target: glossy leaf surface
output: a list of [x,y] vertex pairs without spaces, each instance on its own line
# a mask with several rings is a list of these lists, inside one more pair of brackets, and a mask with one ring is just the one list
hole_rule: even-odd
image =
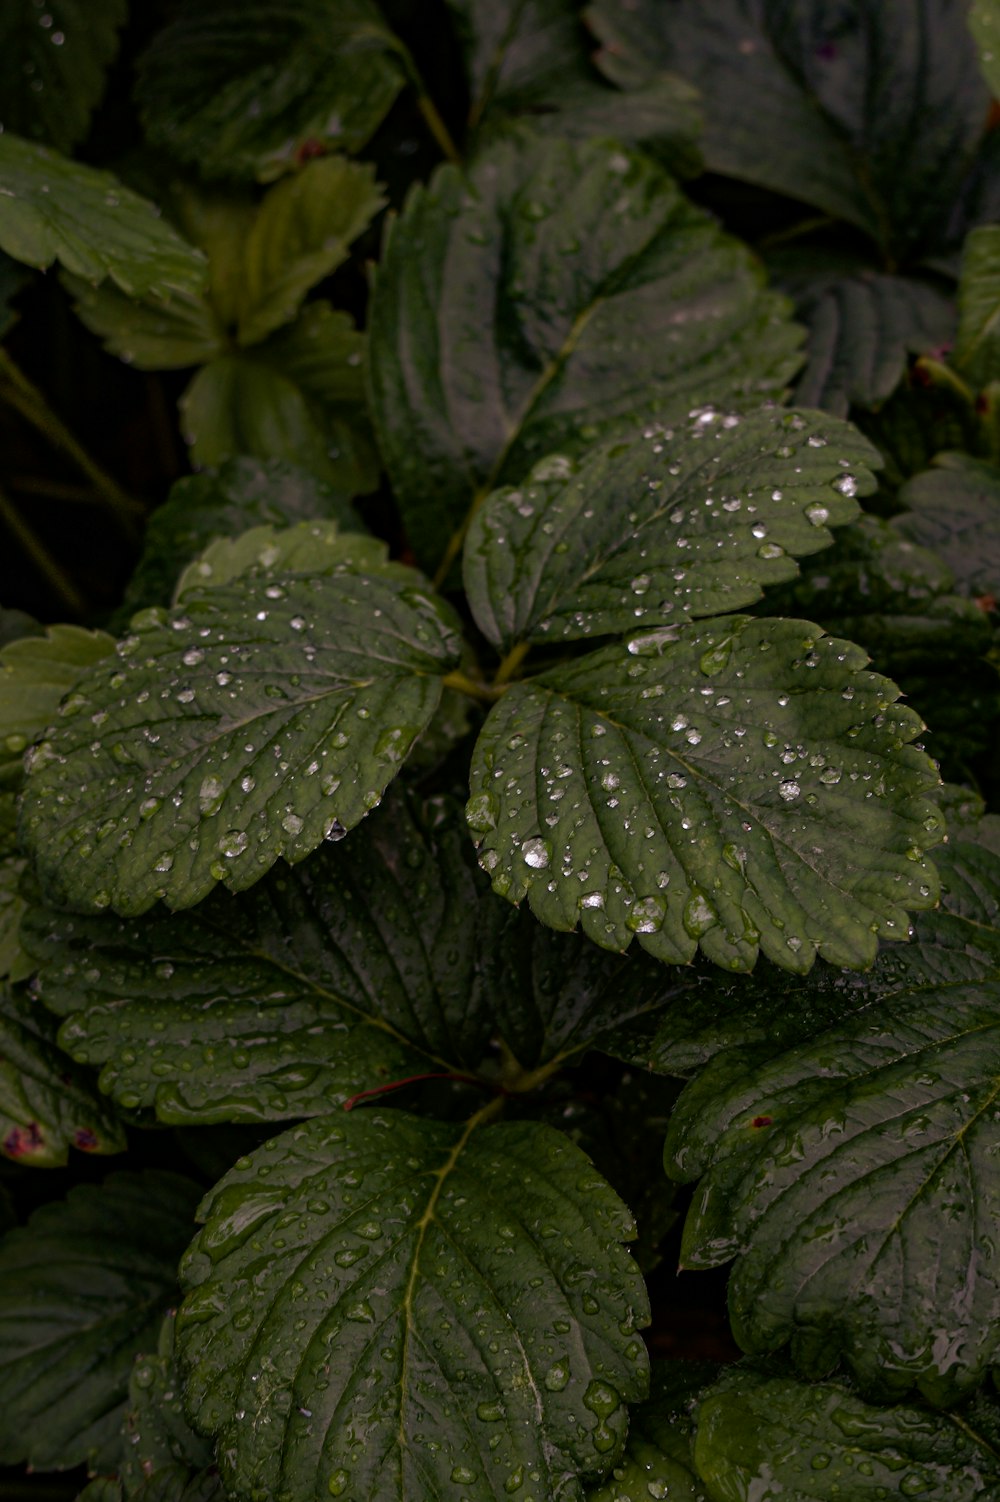
[[819,952],[832,962],[863,968],[874,959],[876,936],[904,937],[907,907],[929,906],[935,899],[935,877],[922,852],[942,838],[941,818],[924,796],[937,779],[927,756],[909,745],[922,726],[916,716],[896,703],[895,685],[867,671],[863,652],[800,621],[761,621],[735,616],[680,628],[657,628],[512,686],[492,710],[475,749],[467,814],[495,889],[514,903],[526,898],[536,916],[555,929],[577,927],[605,947],[623,949],[635,938],[658,959],[687,962],[699,947],[718,964],[748,970],[760,949],[784,968],[805,973]]
[[383,457],[418,558],[436,565],[471,504],[500,484],[519,481],[535,459],[555,450],[573,452],[623,423],[684,412],[701,400],[754,402],[781,391],[798,364],[799,330],[787,320],[785,302],[762,288],[758,269],[743,250],[689,203],[651,160],[598,141],[582,146],[551,140],[501,143],[476,159],[467,176],[450,166],[439,169],[426,189],[415,187],[392,230],[377,277],[371,319],[370,379],[374,414]]
[[128,1400],[122,1431],[121,1477],[128,1498],[138,1494],[151,1478],[169,1476],[179,1496],[195,1476],[213,1466],[214,1456],[210,1444],[191,1429],[183,1410],[183,1378],[176,1361],[175,1344],[175,1312],[169,1311],[163,1320],[155,1348],[140,1355],[133,1366],[129,1383]]
[[631,1216],[584,1156],[560,1134],[536,1123],[444,1125],[396,1113],[378,1116],[359,1112],[295,1127],[238,1164],[201,1206],[206,1223],[182,1264],[189,1293],[178,1318],[178,1340],[188,1376],[188,1403],[199,1427],[216,1435],[225,1485],[244,1495],[259,1488],[307,1499],[363,1495],[377,1502],[450,1494],[457,1488],[472,1502],[520,1493],[527,1502],[580,1497],[576,1475],[601,1476],[620,1454],[627,1425],[625,1404],[645,1395],[648,1359],[636,1329],[649,1318],[641,1278],[620,1243],[632,1234]]
[[478,626],[504,653],[520,640],[551,641],[625,633],[645,627],[679,624],[755,603],[766,584],[795,576],[795,557],[818,551],[832,541],[828,527],[852,521],[859,511],[854,497],[876,487],[869,466],[878,463],[877,452],[852,428],[817,415],[766,410],[742,417],[705,408],[671,428],[656,424],[590,451],[579,466],[552,458],[542,461],[520,486],[493,493],[474,518],[463,553],[465,586]]
[[176,1297],[176,1262],[188,1238],[198,1192],[193,1182],[169,1172],[116,1173],[100,1184],[74,1187],[66,1200],[45,1204],[25,1227],[8,1232],[0,1243],[0,1456],[8,1464],[24,1460],[38,1468],[69,1467],[88,1460],[96,1470],[111,1471],[118,1461],[118,1436],[135,1352],[154,1346],[165,1306]]
[[699,1390],[712,1380],[716,1369],[707,1362],[679,1361],[659,1362],[653,1366],[650,1397],[633,1411],[625,1453],[610,1480],[588,1494],[588,1502],[687,1502],[709,1502],[709,1497],[695,1471],[693,1452],[694,1431],[690,1411]]
[[0,15],[0,129],[68,151],[85,136],[94,109],[104,92],[107,70],[118,52],[118,33],[127,16],[127,0],[53,0],[40,8],[30,0],[10,0]]
[[72,625],[57,625],[48,628],[44,636],[23,636],[6,644],[0,651],[0,781],[5,786],[16,785],[22,777],[24,753],[54,719],[61,700],[90,668],[108,656],[114,647],[114,639],[105,632],[88,630]]

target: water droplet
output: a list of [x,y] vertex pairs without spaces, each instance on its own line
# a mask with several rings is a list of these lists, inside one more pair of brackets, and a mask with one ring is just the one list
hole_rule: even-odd
[[533,869],[545,869],[549,865],[551,857],[551,847],[548,842],[536,837],[525,841],[521,847],[521,855],[526,864]]
[[784,801],[789,802],[794,801],[800,794],[800,785],[795,780],[785,780],[780,783],[778,790],[779,794]]

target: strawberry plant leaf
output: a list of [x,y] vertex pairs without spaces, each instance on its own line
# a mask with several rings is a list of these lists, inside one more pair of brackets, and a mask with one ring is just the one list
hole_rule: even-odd
[[795,557],[818,551],[832,541],[828,526],[848,523],[859,514],[854,496],[874,491],[877,453],[855,430],[819,415],[766,410],[742,416],[705,408],[671,428],[658,424],[589,451],[579,465],[555,458],[543,460],[521,485],[491,494],[472,521],[464,550],[464,583],[480,631],[505,652],[520,640],[555,641],[636,631],[641,627],[680,623],[752,604],[761,597],[763,585],[795,577]]
[[68,271],[95,283],[108,277],[129,296],[168,299],[173,294],[196,295],[205,282],[205,259],[160,218],[158,208],[122,185],[111,173],[72,161],[49,149],[4,131],[0,137],[0,193],[5,205],[0,221],[0,248],[15,259],[42,269],[57,261]]
[[690,1411],[700,1390],[713,1380],[717,1369],[708,1362],[675,1360],[653,1364],[649,1398],[632,1412],[626,1449],[610,1480],[588,1492],[588,1502],[647,1502],[651,1499],[667,1499],[671,1502],[710,1502],[696,1471],[693,1456],[694,1431]]
[[199,1189],[191,1181],[169,1172],[114,1173],[100,1185],[77,1185],[65,1200],[44,1204],[24,1227],[8,1232],[0,1244],[0,1457],[6,1465],[25,1460],[37,1468],[74,1466],[86,1461],[96,1470],[111,1470],[117,1462],[119,1434],[134,1354],[154,1343],[165,1307],[176,1297],[176,1263],[188,1239]]
[[962,454],[941,454],[935,468],[913,478],[899,491],[899,499],[907,510],[892,522],[896,530],[910,542],[934,551],[952,571],[957,592],[974,597],[1000,598],[1000,470]]
[[955,1412],[935,1412],[915,1407],[875,1408],[844,1383],[805,1384],[744,1362],[723,1372],[715,1384],[702,1394],[696,1413],[695,1464],[712,1502],[751,1496],[761,1502],[833,1502],[848,1494],[853,1502],[918,1496],[930,1502],[969,1502],[990,1495],[1000,1484],[1000,1420],[994,1398],[985,1394]]
[[994,96],[1000,94],[1000,4],[995,0],[973,0],[969,12],[969,25],[974,39],[978,46],[980,63],[987,82]]
[[140,62],[137,93],[149,142],[210,178],[273,179],[294,168],[304,151],[316,146],[354,151],[363,146],[388,112],[403,83],[403,72],[395,52],[398,45],[372,0],[315,0],[308,6],[289,7],[278,0],[185,0],[169,24],[159,31]]
[[948,0],[892,0],[841,7],[789,5],[783,0],[723,0],[708,10],[696,0],[664,5],[654,0],[593,0],[585,15],[605,46],[597,59],[611,78],[632,86],[667,68],[696,84],[707,102],[702,149],[708,169],[789,196],[861,229],[897,258],[939,246],[984,127],[988,99],[962,9]]
[[185,369],[208,362],[223,353],[227,346],[226,329],[205,296],[174,294],[168,302],[131,299],[107,281],[95,286],[82,277],[63,273],[60,279],[72,299],[74,310],[86,328],[98,337],[110,353],[141,370]]
[[973,229],[965,240],[958,294],[959,321],[952,362],[977,389],[1000,377],[1000,226],[990,225]]
[[180,1490],[198,1473],[212,1466],[214,1457],[211,1445],[191,1429],[183,1410],[183,1380],[177,1365],[175,1349],[175,1312],[171,1310],[164,1316],[154,1354],[141,1354],[133,1365],[129,1383],[127,1407],[122,1428],[121,1478],[128,1498],[138,1493],[150,1478],[169,1472],[178,1481]]
[[577,927],[604,947],[625,949],[634,937],[655,957],[674,963],[690,960],[697,949],[728,968],[749,969],[760,949],[782,967],[805,973],[817,956],[863,969],[873,961],[877,935],[904,937],[907,908],[933,904],[937,884],[923,852],[942,837],[941,817],[924,795],[938,781],[932,762],[909,743],[922,727],[913,712],[898,705],[895,685],[865,669],[866,654],[802,621],[761,621],[735,616],[679,628],[658,628],[513,685],[492,709],[474,751],[467,816],[496,891],[516,903],[526,897],[537,918],[556,929]]
[[366,1088],[425,1072],[475,1069],[484,1057],[491,1029],[490,993],[475,986],[477,949],[484,893],[457,822],[437,826],[434,807],[424,811],[396,794],[347,841],[327,845],[299,866],[274,872],[236,899],[216,892],[190,914],[121,920],[31,909],[24,937],[39,971],[36,987],[41,1000],[63,1019],[60,1043],[75,1059],[102,1067],[101,1087],[125,1106],[154,1108],[162,1121],[178,1122],[284,1119],[318,1113]]
[[[188,1375],[188,1407],[199,1428],[216,1436],[224,1485],[245,1495],[256,1489],[318,1499],[350,1494],[387,1500],[449,1494],[458,1485],[470,1500],[505,1498],[519,1486],[527,1498],[580,1497],[575,1476],[601,1477],[614,1464],[625,1441],[626,1403],[645,1396],[648,1362],[636,1329],[649,1318],[642,1278],[621,1245],[634,1231],[629,1213],[588,1161],[563,1135],[537,1123],[484,1124],[485,1112],[464,1126],[430,1122],[399,1113],[316,1119],[275,1138],[231,1171],[200,1208],[206,1223],[181,1265],[190,1292],[178,1315],[178,1343]],[[339,1356],[335,1367],[323,1355],[335,1344]]]
[[87,1071],[74,1067],[56,1045],[54,1022],[21,994],[5,989],[0,994],[0,1154],[9,1159],[32,1167],[51,1167],[66,1164],[70,1145],[90,1154],[112,1154],[124,1151],[127,1145],[123,1127],[107,1104],[101,1100]]
[[[914,1385],[934,1403],[953,1403],[980,1382],[998,1353],[998,1275],[990,1227],[998,1211],[997,1136],[992,1104],[998,1085],[997,1043],[1000,997],[1000,857],[967,843],[942,852],[943,909],[917,917],[914,944],[884,953],[871,973],[844,987],[842,1017],[816,1015],[812,996],[797,1026],[778,1023],[777,1047],[762,1042],[750,1054],[731,1037],[680,1097],[668,1133],[665,1162],[676,1177],[702,1179],[684,1234],[682,1257],[686,1265],[714,1265],[739,1257],[729,1284],[733,1330],[744,1349],[763,1353],[791,1340],[793,1356],[804,1374],[823,1377],[842,1352],[869,1394],[897,1397]],[[769,999],[757,996],[763,1015],[797,1011],[798,998],[775,979]],[[928,1275],[917,1280],[908,1274],[918,1256]]]
[[0,132],[13,132],[69,152],[86,134],[92,114],[103,96],[107,72],[118,52],[118,34],[127,17],[127,0],[55,0],[41,8],[28,0],[11,0],[0,17]]
[[[179,603],[191,592],[228,585],[241,578],[264,572],[275,574],[324,574],[345,565],[356,570],[387,571],[386,546],[381,540],[357,533],[342,534],[334,521],[310,521],[279,529],[267,525],[252,528],[235,536],[215,538],[182,572],[174,589],[174,603]],[[412,573],[397,565],[396,576],[401,583],[412,583]]]
[[25,980],[30,973],[30,963],[20,946],[19,931],[25,904],[20,894],[21,882],[26,863],[18,848],[16,836],[17,818],[15,795],[8,793],[0,793],[0,980],[10,980],[15,983]]
[[797,366],[800,331],[787,320],[785,301],[763,289],[756,265],[647,158],[599,141],[582,146],[550,140],[500,143],[478,158],[466,175],[451,166],[438,169],[427,188],[415,187],[392,230],[377,275],[371,315],[370,389],[380,448],[418,558],[436,565],[472,504],[499,485],[520,480],[534,459],[557,449],[572,453],[623,423],[685,411],[700,401],[758,400],[781,391]]
[[[347,556],[329,572],[276,574],[261,568],[227,586],[190,592],[180,607],[138,616],[113,657],[81,680],[48,738],[35,748],[22,807],[22,832],[48,895],[85,911],[111,905],[123,913],[141,913],[160,897],[175,909],[197,903],[219,880],[235,891],[251,886],[280,857],[299,861],[331,834],[352,829],[378,802],[438,704],[443,676],[458,659],[457,620],[415,571],[393,564],[358,568]],[[359,538],[363,561],[371,543]]]
[[57,625],[48,628],[44,636],[24,636],[7,643],[0,652],[0,784],[9,787],[19,782],[22,776],[24,753],[54,718],[61,700],[91,667],[105,658],[114,650],[114,638],[101,631],[91,631],[72,625]]

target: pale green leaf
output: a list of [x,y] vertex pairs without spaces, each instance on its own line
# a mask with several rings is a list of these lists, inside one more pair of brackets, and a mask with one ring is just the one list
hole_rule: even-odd
[[0,993],[0,1152],[7,1158],[32,1167],[51,1167],[66,1164],[70,1145],[88,1153],[111,1154],[125,1151],[125,1134],[113,1111],[98,1095],[91,1075],[74,1066],[56,1044],[54,1023],[39,1006],[19,993],[5,990]]
[[1000,5],[997,0],[973,0],[969,12],[969,26],[979,50],[979,58],[983,73],[994,95],[1000,94]]
[[86,1460],[97,1470],[111,1470],[118,1460],[119,1432],[134,1354],[155,1344],[162,1313],[176,1296],[176,1264],[189,1235],[199,1189],[191,1181],[169,1172],[114,1173],[101,1184],[74,1187],[66,1200],[47,1203],[33,1215],[27,1226],[8,1232],[0,1243],[0,1461],[8,1465],[25,1460],[38,1469],[74,1466]]
[[141,370],[183,369],[202,364],[221,354],[226,347],[226,334],[221,322],[206,299],[199,295],[175,295],[167,302],[157,301],[143,302],[129,297],[107,282],[94,286],[83,278],[63,273],[61,279],[73,302],[74,309],[87,329],[100,338],[108,352]]
[[107,276],[128,296],[168,299],[173,295],[192,296],[202,291],[206,271],[204,258],[161,219],[155,206],[123,186],[111,173],[69,160],[51,150],[6,132],[0,135],[0,197],[4,202],[0,221],[0,248],[16,259],[41,269],[57,261],[68,271],[96,284]]
[[[792,1355],[805,1376],[824,1376],[843,1354],[868,1393],[897,1397],[915,1385],[932,1403],[951,1404],[980,1384],[1000,1349],[1000,1279],[992,1227],[1000,1210],[995,1103],[1000,1075],[1000,857],[974,844],[958,844],[941,851],[942,909],[917,917],[913,944],[885,951],[868,977],[830,977],[826,1001],[774,975],[763,977],[747,1017],[741,996],[719,979],[701,1002],[700,1053],[710,1060],[681,1096],[667,1132],[666,1163],[675,1177],[701,1179],[684,1232],[682,1259],[689,1266],[713,1266],[737,1256],[729,1293],[733,1331],[745,1350],[766,1353],[791,1340]],[[679,1049],[672,1045],[673,1020],[665,1013],[656,1050],[663,1066],[692,1060],[689,1024],[681,1019]]]
[[742,417],[707,407],[669,428],[657,423],[590,451],[578,466],[560,457],[543,460],[520,486],[493,493],[473,519],[464,550],[464,581],[476,622],[489,640],[506,652],[519,640],[551,641],[607,635],[684,622],[755,603],[766,584],[796,576],[795,558],[820,550],[832,541],[828,527],[852,521],[859,511],[854,496],[874,491],[878,453],[855,430],[818,414],[765,410]]
[[[417,572],[389,563],[367,570],[345,556],[330,572],[276,573],[260,569],[228,586],[189,592],[180,608],[137,616],[113,658],[82,678],[50,736],[35,749],[22,806],[22,832],[47,896],[85,911],[111,905],[123,913],[141,913],[160,897],[172,907],[191,907],[220,880],[235,891],[251,886],[280,858],[300,860],[337,832],[352,829],[377,803],[439,703],[442,677],[458,660],[458,622]],[[372,545],[357,537],[363,565]]]
[[955,366],[977,389],[1000,377],[1000,226],[991,225],[972,229],[965,242],[958,293],[959,323],[953,358]]
[[943,1414],[916,1407],[876,1408],[844,1383],[804,1384],[747,1364],[730,1368],[701,1397],[696,1414],[695,1462],[711,1502],[753,1498],[755,1502],[878,1502],[918,1498],[928,1502],[978,1502],[1000,1491],[1000,1422],[994,1398],[985,1394],[963,1409]]
[[240,578],[264,569],[273,573],[325,573],[345,564],[355,569],[370,569],[395,578],[401,585],[413,582],[413,572],[403,565],[386,564],[386,545],[380,540],[349,532],[343,535],[334,521],[312,521],[278,530],[271,526],[260,526],[233,536],[216,538],[180,575],[174,591],[174,603],[180,603],[188,593],[204,588],[228,585]]
[[694,1430],[690,1411],[697,1394],[716,1376],[716,1368],[705,1361],[661,1361],[653,1364],[650,1397],[632,1412],[626,1451],[609,1481],[587,1493],[588,1502],[685,1502],[709,1502],[709,1497],[696,1474],[693,1455]]
[[796,368],[800,331],[788,321],[785,301],[762,289],[759,267],[703,213],[688,204],[670,179],[647,158],[599,141],[581,145],[548,139],[501,143],[477,158],[467,175],[450,166],[438,169],[427,188],[415,188],[392,231],[376,280],[371,320],[370,381],[380,448],[415,551],[427,565],[437,564],[473,502],[501,484],[519,481],[536,458],[554,451],[579,452],[597,436],[647,417],[679,416],[701,402],[756,402],[781,391]]
[[238,335],[241,345],[254,344],[295,316],[308,290],[346,259],[350,243],[358,237],[385,204],[371,164],[356,164],[343,157],[333,156],[311,162],[302,172],[277,184],[264,198],[244,246]]
[[314,145],[353,151],[364,145],[390,108],[403,83],[403,72],[394,50],[398,45],[372,0],[310,0],[309,4],[291,6],[280,0],[185,0],[168,25],[158,32],[140,63],[137,93],[149,141],[210,178],[274,178],[295,167],[302,149]]
[[92,666],[109,655],[114,649],[114,639],[104,632],[87,630],[73,625],[57,625],[48,628],[44,636],[26,636],[7,643],[0,651],[0,743],[3,753],[0,763],[0,783],[8,787],[20,781],[23,765],[23,754],[53,720],[63,697]]
[[398,1114],[358,1114],[315,1119],[274,1139],[236,1166],[201,1206],[206,1222],[181,1267],[190,1292],[178,1316],[178,1343],[188,1375],[188,1407],[199,1428],[216,1436],[224,1484],[242,1495],[257,1490],[320,1502],[331,1495],[400,1502],[426,1496],[504,1499],[518,1488],[524,1498],[580,1497],[576,1476],[601,1477],[618,1458],[628,1425],[625,1404],[645,1396],[647,1357],[636,1329],[649,1319],[642,1278],[620,1244],[634,1232],[629,1213],[586,1159],[562,1134],[536,1123],[445,1125]]
[[86,135],[92,114],[103,96],[107,72],[118,51],[118,33],[127,16],[127,0],[49,0],[42,6],[31,0],[8,0],[0,10],[0,131],[16,133],[68,151]]
[[734,615],[701,625],[653,629],[512,686],[492,709],[474,750],[468,818],[496,891],[516,903],[527,897],[533,913],[549,926],[568,930],[580,925],[598,944],[624,950],[634,937],[658,959],[687,962],[698,948],[728,968],[749,969],[759,950],[785,968],[805,973],[819,953],[832,962],[864,968],[874,957],[877,935],[905,938],[908,909],[932,905],[937,890],[933,870],[923,853],[943,835],[941,816],[924,795],[938,781],[931,761],[909,743],[923,726],[888,680],[866,670],[863,651],[802,621],[759,621]]

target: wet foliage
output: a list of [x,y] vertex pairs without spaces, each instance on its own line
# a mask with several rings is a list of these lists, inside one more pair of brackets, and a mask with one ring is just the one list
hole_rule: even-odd
[[0,26],[0,911],[0,1487],[19,1502],[871,1502],[1000,1498],[1000,775],[1000,181],[998,0],[385,0],[7,1]]

